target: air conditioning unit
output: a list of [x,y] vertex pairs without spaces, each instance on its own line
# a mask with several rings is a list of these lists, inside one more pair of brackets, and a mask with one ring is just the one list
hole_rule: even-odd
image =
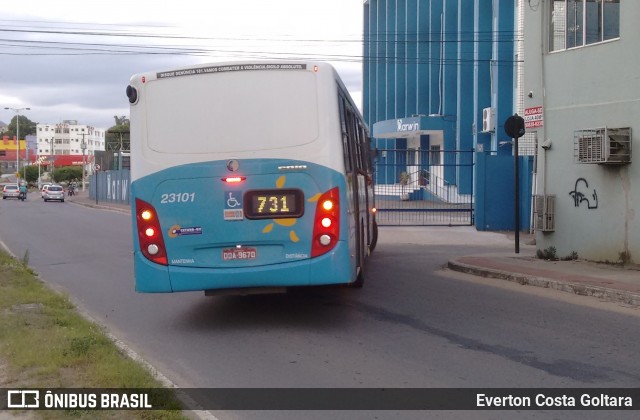
[[631,132],[631,128],[627,127],[623,128],[611,128],[605,127],[592,129],[578,130],[574,132],[574,159],[575,163],[587,164],[591,163],[604,164],[626,164],[631,163],[631,145],[632,139]]
[[495,109],[491,107],[485,108],[483,110],[482,132],[495,132]]
[[555,230],[555,195],[534,195],[534,230],[546,232],[550,232]]

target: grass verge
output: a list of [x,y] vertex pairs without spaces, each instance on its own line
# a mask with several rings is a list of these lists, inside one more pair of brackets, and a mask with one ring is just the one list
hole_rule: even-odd
[[51,410],[22,413],[34,417],[49,419],[77,418],[106,419],[187,419],[182,415],[180,403],[171,390],[163,387],[146,368],[123,354],[108,337],[100,326],[87,320],[78,314],[68,297],[54,291],[47,287],[23,261],[18,261],[0,249],[0,388],[153,388],[150,396],[151,402],[160,401],[170,410],[121,410],[117,411],[79,410]]

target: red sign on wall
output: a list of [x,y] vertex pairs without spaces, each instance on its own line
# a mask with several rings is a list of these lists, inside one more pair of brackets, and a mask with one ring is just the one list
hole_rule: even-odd
[[525,108],[524,113],[525,128],[536,128],[543,127],[543,107],[538,105],[537,107]]

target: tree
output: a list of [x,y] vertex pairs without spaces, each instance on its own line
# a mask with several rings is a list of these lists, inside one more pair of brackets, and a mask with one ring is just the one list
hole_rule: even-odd
[[56,182],[68,182],[75,179],[82,180],[82,167],[78,166],[63,166],[65,167],[55,168],[54,173],[54,178]]
[[106,151],[130,151],[130,120],[124,116],[120,117],[114,115],[116,125],[108,129],[106,133]]
[[118,126],[124,125],[129,126],[130,124],[129,120],[128,118],[124,116],[118,117],[119,116],[114,116],[115,121],[115,125]]
[[17,115],[12,118],[12,121],[8,124],[7,129],[4,133],[4,135],[7,135],[11,138],[17,135],[17,127],[16,123],[19,117],[19,124],[20,138],[23,139],[28,135],[36,135],[36,127],[37,123],[32,121],[23,115]]
[[23,176],[28,184],[34,184],[37,182],[38,178],[39,170],[37,165],[28,165],[23,168],[22,167],[20,171]]

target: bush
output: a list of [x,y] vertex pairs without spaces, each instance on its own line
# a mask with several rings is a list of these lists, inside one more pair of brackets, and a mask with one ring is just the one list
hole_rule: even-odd
[[67,166],[65,167],[55,168],[54,173],[54,178],[56,183],[69,182],[75,179],[82,179],[82,167],[78,166]]

